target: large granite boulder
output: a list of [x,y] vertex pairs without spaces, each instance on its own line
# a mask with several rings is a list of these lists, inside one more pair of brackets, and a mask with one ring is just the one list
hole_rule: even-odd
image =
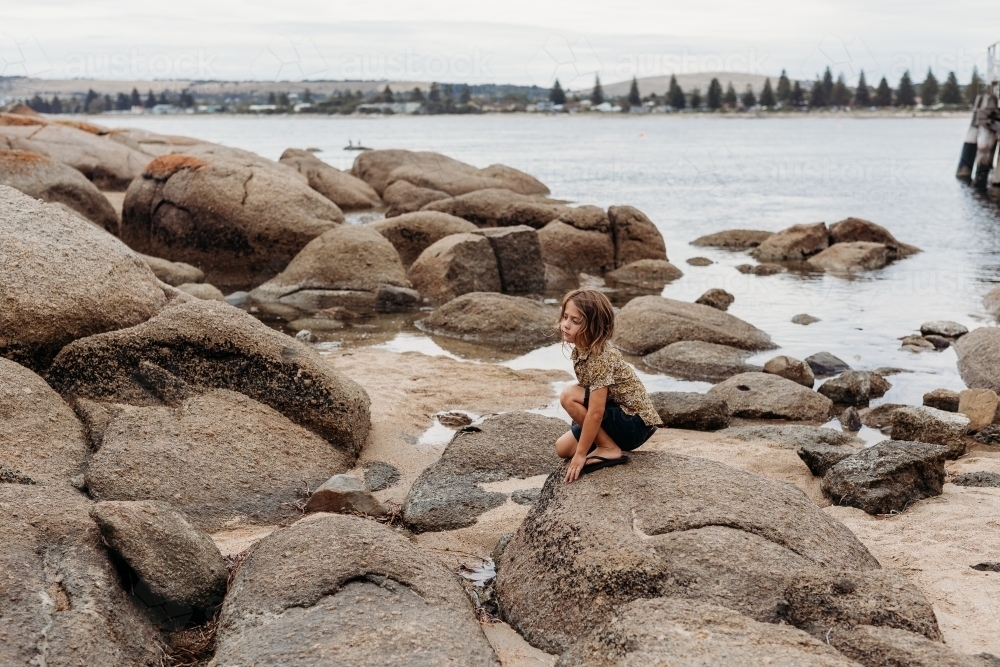
[[86,472],[86,485],[94,499],[121,501],[153,500],[167,502],[188,515],[193,523],[210,533],[244,523],[276,523],[295,518],[299,513],[296,502],[331,476],[353,467],[354,453],[343,447],[332,447],[329,442],[287,419],[275,410],[233,391],[216,390],[175,402],[177,406],[115,406]]
[[837,243],[809,258],[808,264],[816,268],[837,273],[853,273],[879,269],[885,267],[890,261],[890,255],[887,247],[883,244],[867,242]]
[[827,248],[829,244],[828,231],[824,222],[805,224],[798,224],[771,235],[751,252],[751,256],[761,262],[794,261],[803,261]]
[[47,202],[64,204],[101,228],[116,236],[119,234],[120,222],[117,214],[110,202],[90,181],[74,168],[37,153],[26,151],[0,149],[0,184],[12,187],[33,198]]
[[701,236],[690,243],[694,246],[717,247],[729,250],[743,250],[755,248],[772,236],[774,232],[762,230],[754,230],[732,229]]
[[991,389],[1000,395],[1000,327],[981,327],[959,338],[953,345],[958,358],[957,365],[959,374],[968,387]]
[[295,169],[307,178],[309,186],[337,205],[342,210],[351,210],[368,209],[381,205],[381,201],[377,193],[369,184],[347,172],[343,172],[322,161],[309,151],[289,148],[279,157],[279,162]]
[[384,219],[369,224],[368,226],[384,236],[396,249],[404,267],[408,268],[427,247],[449,235],[474,232],[478,229],[473,223],[445,213],[430,211],[418,211]]
[[629,667],[643,665],[668,665],[672,667],[701,667],[711,665],[767,665],[795,667],[858,667],[856,663],[825,643],[796,628],[757,621],[735,611],[713,605],[675,598],[656,598],[634,601],[618,609],[610,619],[592,630],[560,656],[555,667]]
[[416,326],[427,333],[479,343],[504,345],[516,347],[534,347],[561,341],[557,326],[559,311],[558,307],[523,297],[505,295],[492,292],[471,292],[455,298],[439,307],[427,317],[417,322]]
[[815,443],[802,446],[796,453],[814,476],[822,478],[832,467],[854,454],[856,450],[842,446]]
[[447,236],[427,247],[408,269],[407,276],[413,287],[423,295],[439,302],[445,302],[470,292],[500,292],[502,288],[497,260],[490,240],[486,237],[469,233],[461,233]]
[[310,241],[344,221],[343,213],[335,204],[312,189],[290,168],[256,159],[211,155],[175,155],[160,156],[152,161],[126,191],[122,221],[121,239],[136,251],[170,260],[189,263],[205,271],[207,281],[227,291],[255,287],[273,277]]
[[255,301],[278,302],[307,310],[319,310],[338,306],[355,309],[374,308],[377,304],[379,289],[385,286],[409,288],[405,271],[395,248],[386,238],[375,230],[363,225],[344,225],[325,232],[308,243],[285,268],[280,274],[250,292]]
[[167,303],[167,296],[147,265],[116,238],[88,223],[78,216],[51,205],[44,204],[12,188],[0,185],[0,350],[0,354],[36,370],[44,369],[63,346],[78,338],[135,325],[147,320]]
[[238,571],[219,618],[213,667],[280,664],[306,667],[334,665],[398,665],[406,667],[452,665],[495,667],[499,664],[476,619],[470,600],[456,577],[433,556],[388,527],[361,518],[320,513],[270,535],[257,544]]
[[611,206],[608,211],[615,251],[615,267],[619,268],[636,261],[647,259],[658,260],[668,260],[665,243],[661,234],[645,214],[631,206]]
[[99,502],[91,508],[90,514],[100,528],[105,543],[123,559],[149,588],[151,592],[167,601],[197,610],[207,609],[221,602],[226,591],[229,572],[218,549],[210,536],[190,523],[184,515],[165,502],[147,501],[130,502]]
[[732,416],[756,419],[784,419],[796,421],[827,421],[833,404],[830,399],[795,382],[776,375],[760,372],[750,372],[733,376],[709,389],[708,393],[718,396],[726,401]]
[[76,169],[101,190],[124,191],[140,173],[153,156],[114,140],[103,129],[88,123],[51,122],[39,116],[7,116],[0,119],[0,148],[35,152]]
[[448,199],[438,200],[425,205],[422,210],[443,212],[465,219],[481,227],[503,227],[524,225],[537,229],[558,218],[563,211],[564,206],[502,189],[485,189],[475,191]]
[[450,198],[450,194],[434,189],[418,187],[406,181],[395,181],[392,185],[388,186],[382,194],[384,201],[387,205],[385,217],[389,218],[419,211],[426,205],[432,202]]
[[869,625],[856,626],[834,629],[828,633],[829,644],[845,656],[866,667],[882,667],[888,665],[896,665],[908,667],[993,667],[996,663],[996,657],[989,654],[969,655],[958,652],[939,641],[933,641],[917,633],[891,627],[877,627]]
[[577,229],[585,231],[595,231],[606,233],[611,232],[611,223],[608,213],[602,208],[592,205],[584,205],[576,207],[565,207],[561,209],[559,220]]
[[879,225],[863,219],[850,217],[830,225],[829,230],[830,244],[839,244],[861,242],[867,242],[881,244],[887,247],[890,260],[899,259],[920,252],[919,248],[899,241],[887,230]]
[[642,296],[631,300],[618,314],[615,338],[615,343],[625,352],[644,355],[676,342],[693,340],[729,346],[747,350],[765,350],[774,348],[769,335],[746,322],[729,314],[708,306],[654,296]]
[[891,418],[893,440],[915,441],[935,444],[947,447],[949,459],[956,459],[966,452],[966,435],[970,421],[966,415],[944,411],[925,406],[905,406],[893,411]]
[[558,468],[561,462],[554,449],[555,440],[569,429],[562,420],[526,412],[511,412],[492,417],[475,427],[463,429],[456,433],[439,460],[424,470],[412,486],[403,505],[403,521],[416,532],[451,530],[474,524],[483,512],[506,503],[507,493],[485,491],[480,484],[551,473]]
[[887,440],[858,451],[830,468],[823,478],[822,489],[835,503],[859,508],[870,514],[886,514],[903,511],[910,503],[941,494],[944,477],[944,463],[948,450],[943,446],[918,442]]
[[370,422],[368,394],[358,385],[335,370],[311,348],[267,326],[241,310],[220,302],[194,300],[169,307],[142,325],[80,339],[62,350],[46,377],[61,394],[135,405],[156,405],[163,402],[153,387],[156,374],[165,372],[201,389],[220,388],[239,392],[269,406],[355,456],[367,438]]
[[763,622],[778,622],[784,609],[783,591],[791,578],[805,569],[868,570],[879,568],[877,561],[846,527],[829,517],[796,487],[707,460],[665,453],[636,451],[629,454],[629,462],[565,485],[560,474],[550,475],[537,502],[505,549],[498,565],[496,591],[506,620],[532,644],[551,652],[561,652],[610,616],[614,608],[640,598],[673,597],[722,606]]
[[161,664],[160,638],[143,612],[129,599],[109,558],[99,530],[88,514],[91,503],[77,491],[27,485],[2,483],[0,491],[0,567],[0,665],[72,665],[156,667]]
[[545,271],[538,233],[533,229],[524,225],[520,226],[488,228],[475,231],[474,234],[485,236],[489,239],[495,254],[503,292],[515,294],[540,293],[546,288]]
[[716,396],[694,392],[653,392],[649,396],[665,427],[705,431],[713,431],[728,427],[730,422],[728,406],[724,400]]
[[43,379],[28,369],[0,356],[0,482],[11,481],[27,484],[52,485],[68,487],[74,477],[81,473],[88,454],[87,438],[83,428],[73,411]]
[[544,264],[556,267],[574,276],[580,272],[595,274],[601,274],[614,268],[614,244],[610,233],[593,230],[581,230],[559,220],[553,220],[538,232]]
[[672,343],[644,357],[643,362],[654,369],[680,379],[713,382],[718,382],[737,374],[761,371],[761,367],[747,364],[745,360],[754,353],[738,348],[695,340]]
[[381,195],[388,186],[398,181],[406,181],[420,187],[442,191],[455,196],[482,189],[505,189],[524,195],[548,194],[549,190],[540,182],[524,172],[502,165],[493,165],[482,170],[436,152],[391,149],[365,151],[356,156],[352,169],[352,174],[367,182]]

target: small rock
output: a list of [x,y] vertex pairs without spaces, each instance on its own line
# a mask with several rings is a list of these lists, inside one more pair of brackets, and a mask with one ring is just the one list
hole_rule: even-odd
[[761,262],[788,261],[802,261],[815,254],[827,248],[829,244],[829,234],[826,225],[821,222],[816,223],[798,224],[773,234],[765,240],[751,252],[751,256]]
[[1000,487],[1000,474],[984,471],[975,471],[977,472],[964,473],[947,480],[958,486],[975,487]]
[[738,265],[736,268],[740,273],[761,276],[768,276],[783,272],[785,268],[780,265],[771,263],[757,264],[759,265],[744,264]]
[[792,317],[791,322],[800,325],[807,326],[810,324],[821,321],[820,318],[817,318],[808,314],[799,314]]
[[940,388],[927,393],[923,394],[923,405],[948,412],[958,412],[959,408],[959,393],[948,389]]
[[392,486],[399,482],[400,478],[400,472],[396,467],[388,463],[380,461],[372,461],[364,466],[364,486],[370,491],[378,491]]
[[810,444],[804,446],[797,451],[798,455],[807,466],[813,475],[817,477],[823,477],[834,465],[856,453],[857,450],[848,447],[819,444]]
[[850,367],[847,363],[828,352],[823,351],[809,356],[804,361],[809,365],[816,377],[827,377],[839,374],[850,369]]
[[760,230],[751,230],[733,229],[706,235],[698,238],[690,243],[694,246],[707,246],[724,248],[728,250],[744,250],[757,247],[768,238],[773,235],[773,232]]
[[219,289],[212,285],[207,283],[186,283],[177,286],[177,289],[190,295],[203,300],[225,301],[225,296]]
[[855,273],[883,268],[890,262],[890,254],[888,248],[884,244],[868,242],[852,242],[848,243],[838,243],[822,251],[809,259],[808,264],[816,268],[837,273]]
[[969,566],[973,569],[979,571],[1000,572],[1000,562],[982,562],[975,565]]
[[952,339],[937,335],[929,334],[924,336],[924,339],[931,343],[936,350],[942,350],[948,348],[952,343]]
[[882,397],[892,385],[883,378],[873,372],[865,371],[845,371],[837,377],[829,380],[819,387],[817,391],[831,399],[834,403],[846,405],[859,405],[866,406],[870,399]]
[[884,441],[857,452],[834,465],[825,475],[822,482],[822,489],[835,503],[859,508],[872,515],[901,512],[912,502],[941,494],[944,477],[944,462],[949,450],[945,447],[929,443],[893,440]]
[[236,291],[224,297],[224,299],[228,304],[238,308],[244,308],[250,305],[251,299],[249,292],[245,291]]
[[973,435],[975,441],[985,445],[1000,446],[1000,425],[993,424],[986,427],[974,436]]
[[609,285],[633,291],[638,290],[660,292],[665,285],[683,276],[682,272],[675,266],[665,259],[643,259],[627,264],[609,272],[605,276]]
[[895,410],[892,415],[892,439],[923,442],[941,445],[948,449],[948,459],[955,459],[962,455],[966,448],[965,436],[970,420],[964,415],[942,411],[924,406],[916,407],[907,406]]
[[905,407],[912,407],[901,404],[888,403],[884,403],[875,407],[859,409],[859,414],[864,425],[885,432],[891,429],[891,424],[892,414],[898,409]]
[[884,377],[905,373],[913,372],[905,369],[896,367],[887,366],[883,366],[877,368],[872,371]]
[[809,365],[802,361],[788,356],[781,355],[768,360],[763,367],[763,372],[780,376],[802,385],[811,389],[815,382],[815,377],[812,370]]
[[925,336],[930,335],[934,335],[951,338],[956,338],[968,333],[968,328],[958,323],[951,321],[938,320],[923,323],[920,327],[921,334]]
[[698,298],[695,303],[709,306],[725,312],[734,301],[736,297],[722,289],[718,288],[712,288],[707,291]]
[[995,392],[990,389],[965,389],[959,393],[959,399],[957,412],[969,418],[968,430],[973,432],[978,431],[996,422],[998,406],[1000,406],[1000,400]]
[[909,335],[900,339],[901,341],[901,349],[916,353],[920,353],[924,351],[935,350],[937,349],[934,343],[919,335]]
[[841,415],[839,419],[843,429],[846,431],[857,432],[862,428],[862,422],[859,414],[856,408],[852,406],[846,409]]
[[650,395],[650,399],[666,427],[705,431],[713,431],[728,427],[730,421],[728,407],[724,399],[695,392],[655,392]]
[[467,426],[473,422],[473,418],[467,414],[459,412],[448,412],[436,415],[439,422],[444,426],[455,429]]
[[707,258],[703,257],[693,257],[686,260],[689,265],[702,267],[707,266],[713,264],[713,261]]
[[106,544],[121,556],[148,586],[152,592],[168,601],[189,606],[195,609],[206,609],[221,602],[226,590],[229,572],[217,547],[209,535],[189,522],[186,516],[164,501],[113,501],[96,503],[89,512],[99,527]]
[[301,342],[308,343],[314,342],[316,338],[309,329],[302,329],[295,334],[295,339]]
[[372,496],[359,479],[350,475],[340,474],[332,477],[312,493],[306,504],[306,512],[357,512],[370,516],[377,517],[384,516],[386,512],[385,508]]
[[516,503],[522,505],[531,505],[535,503],[540,495],[541,489],[539,488],[535,488],[531,489],[523,489],[514,491],[511,495],[511,500]]
[[374,309],[379,312],[403,312],[416,309],[420,302],[420,294],[415,290],[409,288],[393,285],[383,284],[378,287],[375,298]]

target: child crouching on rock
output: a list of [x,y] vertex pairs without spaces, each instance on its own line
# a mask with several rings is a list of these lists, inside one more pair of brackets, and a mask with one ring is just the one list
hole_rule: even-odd
[[564,481],[571,484],[579,476],[602,468],[627,463],[627,458],[622,451],[631,451],[642,445],[662,423],[642,383],[610,342],[614,332],[615,316],[611,303],[604,294],[591,288],[570,291],[563,299],[559,325],[563,341],[573,345],[572,359],[578,384],[566,388],[562,393],[560,403],[574,421],[570,430],[556,441],[556,454],[565,459],[571,459]]

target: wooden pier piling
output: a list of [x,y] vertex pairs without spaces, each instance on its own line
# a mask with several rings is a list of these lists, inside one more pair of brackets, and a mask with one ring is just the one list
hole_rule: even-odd
[[973,107],[972,118],[961,152],[959,166],[955,177],[964,180],[971,180],[975,164],[977,149],[978,125],[977,115],[984,96],[981,94],[976,97]]

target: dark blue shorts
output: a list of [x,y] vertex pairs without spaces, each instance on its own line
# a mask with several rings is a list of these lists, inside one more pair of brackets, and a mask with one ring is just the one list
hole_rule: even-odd
[[[627,415],[613,400],[606,401],[604,416],[602,420],[601,427],[623,451],[631,451],[639,447],[650,438],[658,428],[654,426],[647,426],[640,415]],[[582,425],[572,423],[571,430],[578,442],[582,432]],[[588,407],[590,391],[588,387],[585,391],[584,407]]]

